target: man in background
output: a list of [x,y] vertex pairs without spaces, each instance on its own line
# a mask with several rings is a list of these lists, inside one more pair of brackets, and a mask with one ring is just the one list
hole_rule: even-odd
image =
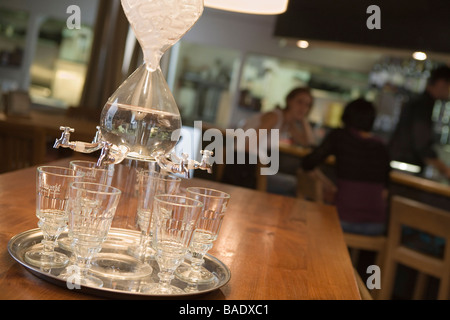
[[433,109],[436,100],[448,100],[450,92],[450,68],[446,66],[442,66],[433,70],[428,80],[426,88],[424,92],[416,98],[407,103],[403,108],[395,131],[391,139],[389,148],[392,160],[403,162],[421,167],[431,166],[435,168],[444,176],[450,179],[450,168],[439,158],[434,148],[435,143],[434,138],[432,116]]

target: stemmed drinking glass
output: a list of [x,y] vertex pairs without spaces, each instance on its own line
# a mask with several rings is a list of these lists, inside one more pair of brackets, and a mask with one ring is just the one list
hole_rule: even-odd
[[[69,266],[60,276],[67,279],[70,276],[74,279],[81,285],[100,287],[104,284],[101,279],[88,274],[92,258],[100,251],[110,229],[121,194],[119,189],[109,186],[100,184],[84,182],[76,182],[71,185],[69,201],[67,210],[69,218],[69,233],[72,240],[73,253],[76,257],[75,262],[75,266]],[[76,278],[73,278],[74,270]]]
[[55,166],[42,166],[37,168],[37,172],[36,187],[37,191],[36,200],[36,214],[39,219],[38,225],[43,234],[43,238],[42,242],[43,248],[35,249],[26,252],[24,257],[27,262],[33,265],[45,268],[54,268],[63,267],[69,262],[69,257],[64,254],[55,251],[56,242],[60,234],[66,229],[68,216],[67,215],[66,208],[69,197],[69,187],[71,183],[78,181],[82,179],[83,173],[77,173],[72,169]]
[[[78,173],[82,173],[83,176],[82,181],[87,182],[110,185],[113,177],[114,169],[112,166],[108,167],[104,166],[98,167],[96,162],[92,161],[80,160],[72,160],[69,164],[70,168],[74,170]],[[68,251],[72,250],[71,246],[72,240],[69,235],[68,237],[63,237],[58,241],[58,245],[62,248]],[[73,254],[71,258],[74,258]]]
[[177,278],[188,283],[184,291],[191,292],[197,291],[198,285],[208,283],[214,280],[215,276],[203,266],[204,262],[204,256],[213,246],[213,242],[217,239],[222,223],[230,197],[227,193],[213,189],[198,187],[188,187],[186,190],[186,196],[193,198],[200,201],[204,204],[202,211],[196,225],[189,248],[190,264],[184,264],[177,268],[176,273]]
[[176,194],[179,190],[181,180],[180,178],[165,172],[150,171],[146,170],[139,173],[137,215],[137,224],[141,232],[139,244],[129,248],[129,253],[143,262],[148,257],[153,256],[155,251],[151,248],[152,228],[153,220],[152,213],[155,195],[162,194]]
[[154,205],[154,219],[153,244],[156,251],[155,257],[160,270],[158,274],[159,282],[143,287],[142,291],[151,294],[168,295],[184,293],[183,290],[171,284],[176,269],[183,261],[190,243],[191,237],[203,205],[200,201],[190,198],[178,195],[156,195]]

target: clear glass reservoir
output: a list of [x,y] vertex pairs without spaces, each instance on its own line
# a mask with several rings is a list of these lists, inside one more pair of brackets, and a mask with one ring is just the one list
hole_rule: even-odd
[[203,0],[122,0],[122,6],[144,54],[144,63],[127,79],[120,86],[108,100],[102,111],[100,122],[101,135],[104,140],[112,144],[112,149],[118,152],[127,151],[126,158],[148,161],[154,161],[156,156],[170,153],[179,139],[179,132],[182,125],[179,110],[160,68],[160,60],[165,51],[175,44],[195,23],[203,13]]
[[100,120],[101,131],[103,139],[113,144],[113,148],[123,145],[128,148],[127,159],[153,160],[157,153],[165,154],[171,151],[179,138],[179,130],[181,126],[181,120],[179,111],[175,101],[167,85],[160,69],[150,71],[145,63],[129,77],[109,99],[103,109]]

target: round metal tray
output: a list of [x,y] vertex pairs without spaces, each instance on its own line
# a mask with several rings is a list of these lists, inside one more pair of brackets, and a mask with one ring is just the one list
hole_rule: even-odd
[[[43,237],[40,229],[32,229],[19,234],[11,238],[8,244],[8,251],[13,258],[36,276],[52,283],[66,288],[70,290],[97,295],[108,298],[131,299],[174,298],[183,298],[195,295],[204,294],[218,289],[227,284],[230,279],[231,275],[230,271],[225,264],[210,254],[205,255],[205,259],[204,267],[215,275],[216,280],[208,284],[202,284],[198,286],[198,291],[172,295],[158,295],[150,294],[140,291],[147,285],[158,281],[157,274],[159,269],[156,261],[152,260],[150,264],[153,269],[152,274],[141,278],[132,275],[128,278],[122,279],[112,276],[103,276],[93,273],[96,276],[101,278],[103,282],[103,287],[98,287],[82,286],[77,289],[67,285],[67,281],[60,277],[60,275],[64,268],[45,269],[33,266],[26,262],[24,258],[25,253],[32,247],[40,246],[40,243]],[[140,234],[136,231],[124,229],[111,228],[108,237],[104,243],[99,256],[103,256],[122,257],[118,260],[122,264],[135,259],[128,254],[129,246],[138,243]],[[188,284],[176,278],[171,283],[183,290]],[[67,254],[69,257],[71,254],[65,246],[59,246],[55,250]],[[59,239],[64,239],[68,234],[62,234]],[[117,265],[118,270],[123,266]]]

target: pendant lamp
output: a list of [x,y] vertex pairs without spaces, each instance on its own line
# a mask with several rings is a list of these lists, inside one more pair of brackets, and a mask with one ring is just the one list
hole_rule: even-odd
[[204,0],[204,5],[211,8],[242,13],[250,14],[269,15],[275,15],[283,13],[287,10],[289,0]]

